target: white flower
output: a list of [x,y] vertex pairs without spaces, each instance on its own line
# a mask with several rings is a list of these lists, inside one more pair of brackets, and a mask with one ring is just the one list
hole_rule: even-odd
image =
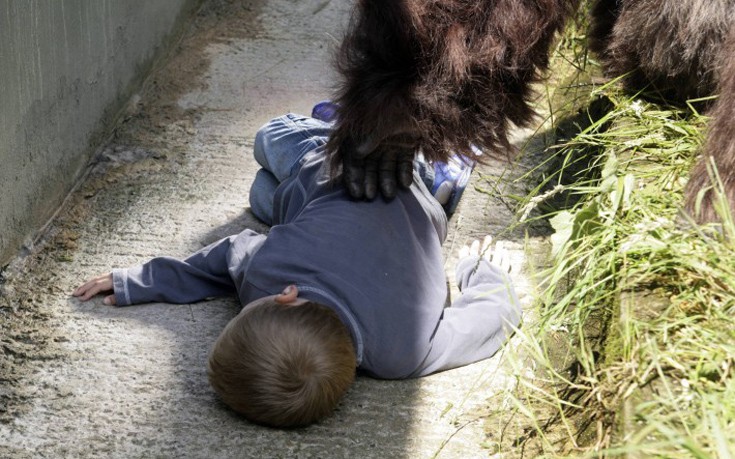
[[640,100],[636,100],[631,104],[630,109],[634,112],[636,116],[640,117],[643,113],[644,109],[643,105]]

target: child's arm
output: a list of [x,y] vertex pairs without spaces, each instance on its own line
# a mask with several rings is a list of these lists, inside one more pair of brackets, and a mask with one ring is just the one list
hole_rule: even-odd
[[211,297],[231,295],[236,292],[235,284],[230,272],[230,267],[245,268],[249,261],[265,240],[266,236],[258,234],[250,230],[246,230],[238,235],[225,238],[198,251],[184,260],[167,257],[157,257],[141,265],[131,268],[113,270],[111,274],[100,276],[89,281],[77,289],[74,294],[84,301],[99,293],[114,289],[114,296],[104,298],[108,304],[126,305],[150,302],[189,303]]
[[431,350],[421,366],[412,376],[420,376],[469,364],[490,357],[496,353],[520,322],[521,310],[517,297],[507,274],[509,266],[507,252],[498,246],[494,255],[490,257],[490,237],[485,240],[483,251],[479,254],[479,241],[474,242],[472,249],[464,248],[460,253],[461,259],[456,269],[457,281],[462,294],[450,307],[446,308],[433,339]]
[[[72,295],[80,298],[81,301],[87,301],[99,293],[108,293],[113,291],[113,280],[112,273],[109,273],[95,277],[86,282],[75,290]],[[110,295],[106,295],[103,300],[104,304],[115,305],[116,303],[115,294]]]

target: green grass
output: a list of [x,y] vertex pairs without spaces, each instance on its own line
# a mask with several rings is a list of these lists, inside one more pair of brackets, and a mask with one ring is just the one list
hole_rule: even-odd
[[[551,149],[546,162],[522,178],[541,177],[539,186],[518,204],[520,224],[535,219],[549,219],[555,231],[551,238],[553,266],[542,273],[537,308],[519,332],[519,350],[509,363],[517,366],[518,384],[512,399],[527,428],[504,447],[508,451],[519,451],[524,444],[533,443],[534,453],[551,457],[600,457],[611,456],[729,458],[735,456],[735,226],[724,200],[719,211],[724,224],[698,227],[681,212],[684,184],[702,143],[707,119],[691,106],[682,109],[656,105],[622,92],[614,81],[590,91],[589,102],[601,97],[609,98],[611,110],[570,139]],[[584,73],[586,54],[576,52],[565,61]],[[558,202],[561,195],[571,207],[549,210],[548,201]]]

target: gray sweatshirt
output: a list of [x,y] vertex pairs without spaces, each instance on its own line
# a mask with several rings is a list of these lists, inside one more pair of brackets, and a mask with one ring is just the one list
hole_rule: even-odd
[[517,298],[507,276],[482,258],[469,256],[457,265],[457,281],[462,294],[448,309],[444,307],[447,294],[441,244],[446,237],[447,223],[445,213],[416,175],[409,190],[403,190],[389,203],[379,198],[370,202],[353,202],[342,186],[330,182],[324,169],[324,155],[318,150],[304,157],[302,168],[280,185],[274,197],[274,225],[267,237],[248,230],[213,243],[183,260],[166,257],[155,258],[141,266],[113,271],[114,290],[118,306],[148,302],[190,303],[211,297],[237,294],[243,305],[262,297],[280,293],[287,285],[296,284],[300,297],[332,307],[351,332],[360,369],[375,377],[393,379],[415,377],[472,363],[493,356],[520,321],[521,313]]

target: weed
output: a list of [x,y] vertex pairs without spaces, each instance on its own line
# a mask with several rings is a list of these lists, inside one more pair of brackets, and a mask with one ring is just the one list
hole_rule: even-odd
[[[518,333],[519,347],[507,363],[517,366],[518,383],[512,400],[528,427],[515,436],[515,449],[532,440],[539,452],[548,456],[731,457],[735,454],[735,225],[726,204],[718,207],[723,224],[697,227],[681,210],[685,180],[701,145],[707,118],[690,106],[684,109],[652,104],[635,95],[624,94],[613,80],[592,90],[588,102],[606,100],[606,110],[597,116],[589,116],[576,135],[563,138],[540,166],[519,180],[540,176],[539,186],[518,202],[519,225],[535,219],[549,219],[555,233],[551,236],[553,266],[542,274],[536,310]],[[575,51],[563,59],[581,72],[589,72],[586,53]]]

